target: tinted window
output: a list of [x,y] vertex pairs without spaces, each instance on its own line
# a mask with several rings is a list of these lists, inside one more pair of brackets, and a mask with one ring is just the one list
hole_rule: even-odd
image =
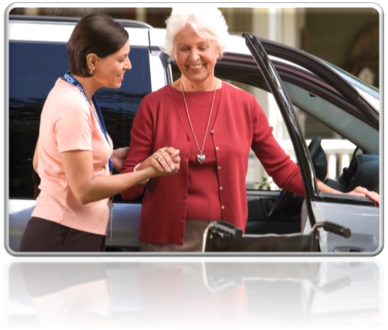
[[[38,135],[40,114],[46,97],[58,78],[62,76],[68,69],[68,64],[66,44],[59,43],[25,42],[10,42],[9,49],[9,162],[10,184],[9,190],[10,198],[33,198],[34,188],[31,178],[32,174],[32,159]],[[133,119],[142,98],[151,91],[151,87],[148,50],[144,48],[131,47],[130,59],[133,67],[131,71],[126,73],[122,87],[117,90],[102,89],[96,93],[96,97],[102,109],[107,129],[113,140],[115,147],[129,146],[129,134]]]

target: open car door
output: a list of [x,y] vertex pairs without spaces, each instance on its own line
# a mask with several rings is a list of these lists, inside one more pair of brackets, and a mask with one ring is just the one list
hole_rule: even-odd
[[[340,227],[349,228],[352,234],[347,238],[323,230],[319,233],[320,251],[325,252],[365,252],[376,253],[382,246],[379,233],[380,232],[379,209],[369,199],[362,197],[350,196],[342,194],[326,194],[319,192],[312,161],[306,145],[304,137],[301,132],[291,100],[276,70],[263,46],[254,35],[244,34],[247,46],[264,77],[277,103],[280,110],[292,142],[302,175],[305,189],[304,219],[301,220],[306,235],[317,223],[332,222]],[[327,67],[315,72],[323,79],[329,80],[350,103],[365,114],[370,114],[368,103],[356,92],[352,86]]]
[[[301,172],[305,189],[305,200],[302,211],[302,223],[303,229],[300,234],[282,235],[242,235],[242,231],[231,227],[225,223],[216,223],[209,227],[204,239],[204,251],[210,252],[221,251],[238,252],[236,251],[257,252],[335,252],[348,255],[349,252],[362,252],[377,253],[380,246],[380,236],[379,209],[368,198],[343,195],[324,194],[319,191],[313,165],[305,139],[301,132],[291,100],[280,78],[265,49],[257,37],[249,34],[243,34],[247,45],[280,110],[289,134]],[[348,83],[327,67],[323,71],[322,79],[338,80],[340,86],[339,91],[350,103],[362,110],[367,105]]]

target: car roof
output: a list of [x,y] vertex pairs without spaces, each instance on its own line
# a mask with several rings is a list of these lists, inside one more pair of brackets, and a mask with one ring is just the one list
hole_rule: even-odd
[[[9,20],[12,21],[45,22],[56,23],[69,23],[75,25],[79,21],[81,17],[77,17],[55,16],[40,16],[18,15],[9,15]],[[153,27],[147,23],[141,21],[126,19],[115,19],[115,21],[119,22],[123,27],[139,28],[152,29]]]
[[[42,41],[66,43],[69,39],[75,25],[78,22],[79,18],[67,17],[23,16],[16,16],[10,15],[10,18],[8,28],[8,36],[9,40],[28,41]],[[145,23],[128,20],[116,20],[122,23],[124,27],[129,33],[131,46],[149,47],[149,41],[148,32],[152,27]]]

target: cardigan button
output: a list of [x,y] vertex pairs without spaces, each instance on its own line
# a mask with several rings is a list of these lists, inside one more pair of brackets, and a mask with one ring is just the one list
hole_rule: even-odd
[[225,208],[224,204],[223,206],[222,204],[221,209],[224,210]]
[[217,152],[219,149],[218,145],[215,149]]
[[221,170],[221,166],[218,166],[218,170]]
[[223,190],[223,187],[221,186],[218,188],[221,190]]
[[210,132],[211,134],[215,134],[213,133],[215,132],[213,128]]

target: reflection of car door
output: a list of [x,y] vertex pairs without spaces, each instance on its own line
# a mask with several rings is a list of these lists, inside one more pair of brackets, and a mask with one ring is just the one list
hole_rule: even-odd
[[[321,234],[321,252],[375,252],[379,247],[379,209],[366,199],[341,195],[324,194],[319,192],[314,171],[304,138],[301,133],[291,101],[277,72],[260,41],[255,36],[244,34],[247,45],[264,78],[276,100],[292,141],[301,171],[306,193],[306,198],[304,206],[305,216],[309,221],[304,221],[305,230],[309,231],[318,221],[330,221],[351,229],[352,237],[348,240],[332,234],[326,233]],[[359,96],[353,105],[362,110],[365,101]],[[341,92],[355,93],[351,86],[346,90],[347,86],[343,84]]]
[[[337,290],[332,290],[333,286],[325,286],[330,290],[326,293],[322,290],[313,290],[311,284],[303,280],[301,291],[301,298],[303,312],[313,318],[315,322],[323,326],[335,325],[335,323],[350,323],[357,319],[366,319],[377,312],[380,304],[379,291],[379,284],[381,271],[376,263],[342,263],[326,262],[321,264],[318,278],[322,279],[328,283],[340,284],[339,279],[349,277],[349,285],[337,286]],[[324,288],[326,287],[319,282],[318,286]],[[340,313],[341,317],[337,317]]]

